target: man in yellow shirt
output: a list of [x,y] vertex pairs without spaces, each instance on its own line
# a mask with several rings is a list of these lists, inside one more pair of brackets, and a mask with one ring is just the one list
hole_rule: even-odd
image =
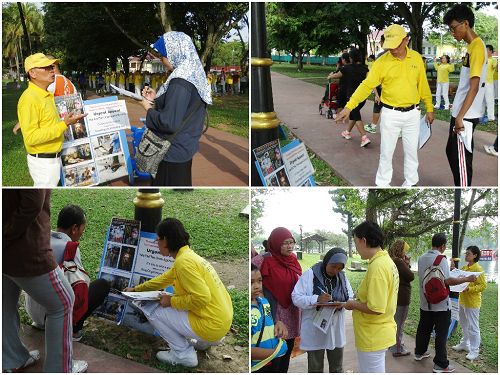
[[135,71],[134,74],[134,79],[135,93],[138,95],[143,95],[141,94],[142,90],[142,86],[144,81],[143,77],[143,73],[139,71]]
[[389,347],[396,343],[396,332],[397,328],[394,316],[396,310],[399,285],[399,274],[396,266],[386,251],[382,249],[384,238],[383,232],[377,224],[366,220],[353,230],[353,237],[356,248],[362,259],[369,260],[369,266],[357,292],[357,300],[348,300],[345,305],[346,310],[353,310],[352,314],[356,348],[358,360],[358,373],[385,373],[385,353]]
[[495,121],[495,102],[494,79],[494,74],[497,67],[497,60],[493,58],[494,47],[491,44],[486,45],[488,58],[487,62],[487,66],[485,84],[485,101],[487,113],[488,121]]
[[464,121],[472,123],[472,133],[483,114],[483,100],[485,92],[485,84],[487,61],[487,54],[485,44],[473,30],[475,19],[474,13],[466,4],[457,4],[446,13],[442,22],[447,25],[454,38],[459,42],[463,40],[467,43],[467,53],[463,58],[459,82],[452,109],[448,139],[446,149],[446,153],[453,176],[455,186],[465,187],[471,185],[472,177],[473,139],[471,153],[464,147],[464,143],[459,135],[464,129]]
[[[198,363],[195,349],[204,350],[210,346],[217,345],[230,329],[233,317],[233,309],[231,299],[225,287],[215,270],[209,262],[195,253],[189,246],[189,236],[180,220],[168,218],[158,224],[156,229],[160,254],[164,256],[169,256],[175,259],[173,266],[170,270],[144,283],[131,288],[126,288],[125,291],[148,291],[161,290],[173,284],[176,294],[162,296],[159,302],[162,308],[157,308],[147,318],[152,325],[169,344],[171,351],[159,351],[156,356],[161,362],[179,364],[189,367],[195,367]],[[194,338],[196,342],[189,341]]]
[[29,80],[28,87],[21,96],[17,105],[18,117],[27,154],[27,160],[29,172],[36,187],[57,187],[60,176],[60,156],[65,132],[68,126],[76,123],[87,115],[85,114],[74,115],[71,111],[61,120],[56,108],[53,94],[47,91],[48,86],[55,81],[54,64],[58,63],[58,59],[50,59],[40,52],[27,57],[23,63]]
[[472,245],[467,248],[465,254],[465,261],[468,263],[460,269],[469,272],[479,272],[481,273],[475,282],[470,283],[465,290],[460,293],[459,298],[459,323],[462,328],[463,335],[459,344],[451,348],[456,351],[469,351],[466,358],[470,360],[474,360],[478,357],[481,338],[479,323],[479,316],[481,304],[481,294],[486,288],[486,281],[483,269],[478,263],[481,256],[481,250],[476,246]]
[[352,95],[344,109],[337,117],[337,122],[343,121],[349,117],[349,113],[360,103],[367,98],[375,87],[382,85],[381,101],[383,106],[380,119],[380,126],[381,140],[379,164],[375,182],[377,186],[390,186],[393,171],[392,162],[394,150],[400,134],[402,135],[404,154],[404,174],[405,180],[402,186],[415,186],[418,182],[418,146],[420,119],[419,102],[423,100],[427,110],[427,122],[432,123],[434,119],[431,91],[427,80],[425,67],[420,54],[408,48],[409,37],[401,25],[393,24],[384,31],[385,40],[382,47],[390,52],[379,57],[374,63],[366,78]]

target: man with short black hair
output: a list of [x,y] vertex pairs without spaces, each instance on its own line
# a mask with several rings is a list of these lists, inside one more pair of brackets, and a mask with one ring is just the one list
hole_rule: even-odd
[[447,336],[451,318],[450,301],[448,297],[438,303],[433,304],[428,302],[424,292],[423,281],[426,274],[435,261],[438,256],[442,256],[439,266],[444,278],[447,287],[476,280],[476,276],[471,276],[464,278],[454,278],[450,277],[450,267],[444,254],[447,241],[445,233],[436,233],[432,238],[432,249],[423,254],[418,260],[418,269],[420,292],[420,317],[416,335],[415,360],[420,361],[425,358],[430,357],[430,352],[427,351],[432,331],[435,330],[435,352],[433,372],[438,373],[447,373],[452,372],[456,369],[449,364],[446,348]]
[[28,87],[21,96],[18,102],[17,110],[25,147],[28,154],[27,159],[29,172],[36,187],[57,187],[60,177],[60,158],[65,132],[68,126],[76,123],[83,118],[86,114],[74,114],[70,112],[61,120],[56,108],[53,95],[47,91],[48,86],[55,81],[54,65],[59,61],[55,59],[50,59],[42,53],[37,53],[26,57],[24,66],[29,80]]
[[462,61],[459,83],[453,103],[446,153],[453,176],[455,186],[470,186],[472,179],[472,164],[474,143],[472,139],[472,147],[470,153],[466,148],[459,134],[464,131],[464,121],[472,122],[472,133],[483,114],[483,100],[485,93],[485,85],[487,62],[487,54],[485,44],[475,32],[473,28],[475,19],[474,13],[470,7],[464,4],[455,4],[444,16],[443,23],[448,26],[453,37],[459,42],[463,40],[467,43],[467,52]]

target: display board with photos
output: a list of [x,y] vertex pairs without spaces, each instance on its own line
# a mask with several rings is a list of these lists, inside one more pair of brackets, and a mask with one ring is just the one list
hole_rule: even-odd
[[174,259],[170,257],[165,257],[160,254],[156,240],[156,234],[141,231],[141,221],[118,218],[113,218],[108,229],[99,271],[99,277],[107,280],[111,286],[110,293],[104,302],[94,313],[98,316],[128,327],[150,334],[154,334],[154,330],[140,309],[134,306],[130,300],[119,293],[127,287],[134,286],[142,283],[169,270],[173,266]]
[[130,128],[127,109],[124,100],[117,100],[116,96],[83,101],[79,93],[65,96],[58,96],[54,98],[59,114],[62,120],[68,112],[79,113],[87,113],[86,117],[81,121],[68,127],[64,135],[64,142],[61,154],[61,185],[70,187],[98,185],[132,174],[132,168],[125,130]]
[[258,147],[253,150],[256,159],[255,165],[264,186],[288,187],[289,186],[316,186],[313,177],[314,169],[309,158],[305,145],[297,139],[291,142],[282,148],[278,139],[277,139]]

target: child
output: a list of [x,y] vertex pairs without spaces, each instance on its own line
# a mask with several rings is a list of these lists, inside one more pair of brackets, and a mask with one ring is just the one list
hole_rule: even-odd
[[466,358],[470,360],[475,360],[479,354],[479,348],[481,339],[479,325],[479,315],[481,304],[481,294],[486,288],[486,281],[482,267],[478,263],[481,253],[477,246],[468,246],[465,253],[465,258],[467,265],[463,266],[460,270],[471,272],[482,272],[475,282],[470,283],[465,290],[460,293],[459,298],[459,323],[462,328],[463,336],[459,344],[452,347],[455,351],[469,351]]
[[251,372],[275,372],[276,364],[280,357],[284,355],[287,351],[287,346],[286,341],[280,337],[286,337],[288,333],[285,325],[279,321],[275,325],[272,317],[270,305],[267,299],[262,296],[262,277],[259,268],[252,263],[251,270],[251,302],[252,306],[251,313],[251,326],[252,342],[251,355],[252,363]]
[[[341,306],[336,311],[334,307],[326,306],[318,308],[315,304],[333,301],[338,302],[346,302],[349,298],[353,298],[353,292],[350,284],[343,270],[347,261],[347,255],[345,251],[339,248],[333,248],[327,252],[323,259],[302,275],[295,286],[292,296],[293,303],[301,309],[301,335],[300,349],[307,351],[308,355],[308,372],[323,372],[324,354],[326,349],[329,366],[329,372],[343,372],[342,364],[343,360],[343,348],[346,343],[344,316],[344,310]],[[331,320],[326,328],[322,323],[319,328],[314,321],[316,316],[321,314],[322,317],[331,316]],[[327,314],[330,310],[332,315]]]

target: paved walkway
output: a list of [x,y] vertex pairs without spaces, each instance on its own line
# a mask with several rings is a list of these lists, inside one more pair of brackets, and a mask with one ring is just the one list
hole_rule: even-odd
[[[87,345],[82,344],[78,342],[73,342],[73,358],[78,359],[86,360],[89,366],[87,372],[92,373],[152,373],[161,371],[115,355],[99,350]],[[42,358],[33,366],[28,368],[23,372],[36,373],[43,372],[43,362],[45,350],[44,339],[44,331],[37,330],[28,325],[21,325],[20,334],[22,341],[29,350],[39,349]]]
[[[379,157],[380,141],[380,133],[369,135],[372,143],[364,149],[359,147],[360,137],[356,130],[353,130],[353,139],[347,141],[339,135],[346,126],[319,115],[318,107],[325,90],[320,86],[272,72],[271,74],[273,90],[274,106],[280,120],[315,153],[323,160],[341,177],[352,186],[374,186]],[[419,173],[420,177],[419,186],[453,186],[453,179],[445,153],[449,124],[443,121],[436,120],[432,127],[433,134],[427,145],[419,153]],[[473,168],[474,174],[472,182],[474,186],[498,186],[498,159],[485,153],[483,145],[493,145],[496,135],[482,131],[476,131],[474,136],[475,146]],[[393,159],[394,171],[392,185],[397,186],[403,184],[403,156],[401,140],[399,141]],[[367,101],[361,112],[364,123],[371,121],[373,102]]]
[[[430,349],[431,355],[432,356],[419,362],[414,360],[413,355],[396,358],[395,359],[389,351],[386,354],[386,373],[432,373],[434,350]],[[350,373],[354,373],[358,372],[356,348],[354,346],[354,336],[352,318],[352,311],[346,311],[346,335],[347,343],[344,348],[343,361],[343,366],[344,372]],[[289,373],[307,373],[307,354],[305,353],[294,358],[290,361]],[[404,339],[405,347],[413,353],[415,346],[415,339],[405,334]],[[449,361],[456,369],[456,373],[470,373],[472,371],[455,362]],[[328,362],[325,355],[324,372],[328,372]]]
[[[249,182],[249,140],[214,128],[209,128],[207,132],[200,138],[200,148],[198,153],[194,156],[193,161],[192,173],[193,179],[193,186],[248,186]],[[130,98],[118,97],[125,100],[131,125],[136,126],[142,126],[141,117],[145,117],[145,112],[140,103]],[[124,186],[128,185],[128,177],[120,180],[113,182],[113,186]],[[98,98],[96,95],[89,95],[88,99],[93,99]],[[150,184],[146,183],[137,182],[137,185]]]

